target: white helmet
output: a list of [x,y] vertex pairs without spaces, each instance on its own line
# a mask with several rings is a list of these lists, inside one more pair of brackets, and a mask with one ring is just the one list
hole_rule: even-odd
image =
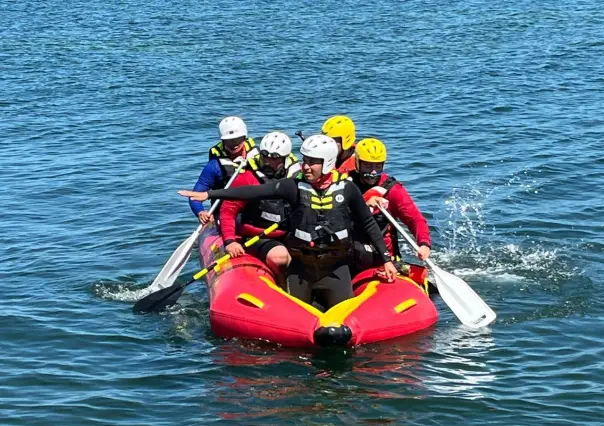
[[286,134],[279,132],[272,132],[265,135],[262,139],[259,146],[259,150],[261,153],[266,150],[270,154],[276,153],[281,157],[286,157],[291,154],[292,148],[292,143],[290,138]]
[[244,122],[240,117],[230,116],[225,118],[220,122],[219,127],[220,139],[225,140],[231,139],[235,139],[243,136],[247,137],[248,133],[246,124]]
[[321,134],[313,135],[305,139],[299,152],[304,156],[323,159],[322,173],[326,174],[335,168],[336,161],[338,156],[338,147],[336,143],[332,138]]

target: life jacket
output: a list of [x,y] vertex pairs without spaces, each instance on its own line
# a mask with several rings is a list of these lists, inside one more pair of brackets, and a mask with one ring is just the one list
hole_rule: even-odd
[[324,190],[318,191],[302,179],[301,173],[296,178],[299,194],[299,205],[290,217],[288,238],[289,242],[288,247],[294,250],[299,249],[322,251],[333,251],[349,247],[352,243],[352,226],[353,218],[344,194],[346,186],[353,183],[349,180],[347,174],[342,174],[334,170],[332,184]]
[[[265,199],[246,203],[245,209],[243,210],[241,220],[242,224],[248,224],[256,228],[265,229],[274,224],[281,222],[291,214],[291,209],[288,203],[280,199],[273,200]],[[261,170],[260,165],[260,154],[248,160],[248,166],[261,185],[279,179],[266,176]],[[286,177],[291,177],[300,173],[300,164],[296,156],[290,154],[285,160]],[[280,225],[279,229],[286,229],[286,223]]]
[[[216,159],[219,161],[223,177],[223,182],[221,182],[222,187],[232,177],[239,166],[237,162],[230,159],[225,149],[222,141],[210,148],[209,155],[209,160]],[[249,137],[244,143],[245,158],[249,158],[259,154],[258,150],[253,139]],[[244,168],[240,171],[243,172]]]
[[[398,242],[398,234],[396,230],[385,216],[379,209],[376,208],[371,210],[374,218],[376,221],[383,235],[387,247],[392,255],[396,258],[400,258],[401,253]],[[380,193],[383,198],[387,198],[389,191],[399,182],[394,178],[383,173],[377,185],[366,191],[367,192],[372,191]],[[365,242],[367,242],[367,237],[363,234],[362,236],[357,234],[358,240]]]
[[[337,167],[338,172],[348,174],[356,170],[356,160],[354,152],[352,155],[345,160],[338,166]],[[354,150],[354,146],[350,149]]]

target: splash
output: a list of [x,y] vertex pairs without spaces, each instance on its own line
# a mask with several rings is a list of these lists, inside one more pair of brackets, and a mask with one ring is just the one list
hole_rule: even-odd
[[495,225],[489,224],[489,218],[496,216],[499,205],[503,199],[508,199],[518,192],[534,192],[534,182],[526,183],[521,177],[522,173],[511,176],[508,180],[474,183],[461,188],[454,188],[452,192],[442,197],[440,203],[442,209],[435,216],[440,246],[445,248],[434,252],[435,261],[453,266],[455,274],[468,277],[489,277],[501,282],[514,282],[545,277],[554,281],[568,279],[580,273],[577,267],[569,267],[569,262],[559,248],[552,248],[551,244],[527,239],[508,231],[499,233]]
[[127,302],[135,302],[148,294],[148,290],[135,282],[111,281],[99,281],[101,282],[94,283],[91,288],[92,293],[101,298],[111,300]]

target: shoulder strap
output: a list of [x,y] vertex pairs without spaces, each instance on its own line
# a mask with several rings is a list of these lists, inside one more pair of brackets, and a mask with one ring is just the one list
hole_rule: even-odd
[[210,150],[209,155],[210,159],[215,158],[220,158],[228,156],[224,150],[223,142],[219,142],[219,143],[213,146]]
[[386,180],[380,185],[382,187],[388,191],[398,183],[398,182],[395,177],[389,176],[388,176]]
[[248,166],[254,171],[258,171],[259,169],[259,159],[260,161],[259,155],[255,155],[248,160]]

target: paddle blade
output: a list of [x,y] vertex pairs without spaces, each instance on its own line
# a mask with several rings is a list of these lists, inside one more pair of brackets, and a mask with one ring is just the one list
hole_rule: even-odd
[[175,286],[164,288],[152,293],[141,299],[134,305],[133,310],[135,314],[142,314],[160,311],[166,307],[174,305],[184,290],[185,286],[181,285],[179,286]]
[[199,235],[202,226],[199,226],[197,230],[190,235],[174,252],[150,286],[145,289],[147,293],[150,292],[155,292],[161,289],[172,287],[191,255],[191,253]]
[[496,319],[496,314],[474,291],[465,281],[458,277],[439,268],[435,264],[430,264],[435,278],[435,283],[442,298],[461,322],[467,326],[476,329],[487,326]]

